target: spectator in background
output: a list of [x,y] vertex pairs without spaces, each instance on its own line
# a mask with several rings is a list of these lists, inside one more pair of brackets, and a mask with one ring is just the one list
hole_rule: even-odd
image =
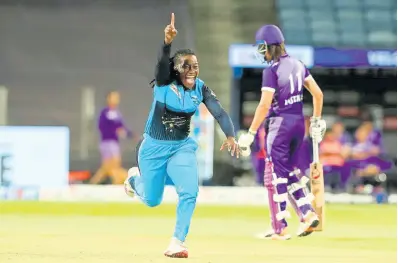
[[361,126],[365,131],[366,129],[367,137],[366,139],[369,144],[373,146],[373,155],[377,156],[381,156],[385,154],[382,139],[382,134],[380,130],[374,128],[373,122],[371,121],[365,121]]
[[[349,179],[353,170],[355,171],[354,173],[355,177],[351,179],[353,179],[354,184],[359,184],[360,186],[363,182],[363,178],[375,176],[384,171],[388,170],[392,167],[392,163],[383,159],[380,157],[382,141],[381,142],[381,134],[374,130],[369,124],[369,122],[365,122],[360,126],[359,126],[355,133],[355,143],[352,148],[351,153],[351,160],[346,163],[342,178],[345,183]],[[380,134],[380,136],[373,137],[376,134]]]
[[352,138],[350,134],[345,130],[345,127],[342,121],[338,121],[333,124],[331,129],[335,136],[341,143],[343,145],[347,146],[347,147],[351,146],[352,142]]
[[264,178],[265,160],[266,156],[265,145],[265,127],[266,126],[262,125],[255,136],[255,138],[254,142],[251,147],[252,155],[251,153],[251,158],[255,174],[256,174],[256,182],[261,185],[264,185]]
[[341,137],[332,130],[334,129],[328,129],[323,140],[320,144],[320,160],[323,165],[324,173],[325,187],[331,187],[332,189],[336,189],[340,188],[341,184],[341,175],[346,159],[350,153],[350,149],[344,146],[344,145],[341,141]]
[[118,108],[120,101],[120,95],[118,91],[113,91],[107,94],[107,105],[101,112],[98,121],[98,127],[100,134],[100,151],[102,158],[101,166],[89,182],[93,184],[98,184],[104,181],[109,176],[111,179],[113,184],[122,184],[127,177],[127,172],[121,165],[121,154],[119,142],[120,138],[132,137],[132,132],[125,125],[121,114]]

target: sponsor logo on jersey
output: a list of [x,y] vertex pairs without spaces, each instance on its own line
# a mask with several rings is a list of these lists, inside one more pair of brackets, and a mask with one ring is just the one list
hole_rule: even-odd
[[298,95],[292,96],[288,99],[285,100],[285,106],[291,105],[296,103],[304,101],[303,100],[303,95],[301,94],[302,95]]
[[178,97],[179,98],[181,99],[181,95],[176,85],[172,83],[171,85],[170,83],[170,87],[171,89]]

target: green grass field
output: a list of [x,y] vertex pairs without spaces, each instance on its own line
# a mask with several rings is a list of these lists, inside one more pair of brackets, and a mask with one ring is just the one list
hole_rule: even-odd
[[[168,243],[173,231],[175,206],[163,205],[157,208],[147,208],[140,204],[129,204],[111,203],[105,204],[91,203],[50,203],[28,202],[0,202],[0,262],[47,263],[77,263],[81,262],[90,263],[154,263],[184,260],[165,258],[162,254]],[[372,263],[376,262],[385,263],[397,262],[396,251],[396,206],[388,205],[327,205],[326,230],[304,238],[294,238],[288,241],[259,240],[254,238],[255,234],[267,229],[269,222],[267,208],[253,207],[228,207],[198,206],[195,214],[187,244],[190,250],[190,258],[184,261],[199,263],[302,263]],[[290,219],[292,235],[296,230],[296,216]]]

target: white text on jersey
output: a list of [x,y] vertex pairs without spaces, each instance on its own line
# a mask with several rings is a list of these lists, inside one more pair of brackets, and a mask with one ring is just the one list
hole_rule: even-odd
[[295,104],[293,103],[297,103],[303,101],[303,94],[299,95],[292,96],[288,99],[285,100],[285,106]]

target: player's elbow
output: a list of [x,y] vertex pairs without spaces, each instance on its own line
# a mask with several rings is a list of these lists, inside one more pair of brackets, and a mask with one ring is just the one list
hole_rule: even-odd
[[313,96],[314,100],[321,102],[323,102],[323,92],[319,89],[315,92],[314,92]]
[[264,115],[268,113],[270,107],[266,104],[264,103],[260,103],[257,108],[257,110],[260,114]]
[[318,99],[323,100],[323,95],[324,97],[322,90],[319,90],[318,97]]

